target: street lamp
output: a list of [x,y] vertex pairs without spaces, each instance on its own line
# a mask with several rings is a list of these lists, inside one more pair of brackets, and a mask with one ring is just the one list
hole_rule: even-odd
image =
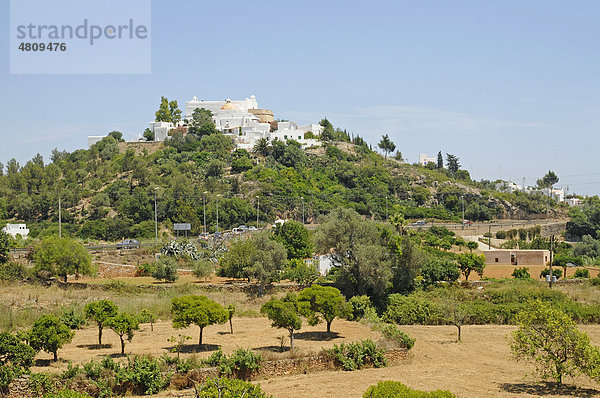
[[302,203],[302,222],[304,226],[305,223],[305,214],[304,201],[304,197],[301,197]]
[[207,191],[204,191],[203,194],[203,211],[204,229],[204,233],[206,239],[207,228],[206,223],[206,199],[205,195],[207,194]]
[[154,211],[155,231],[155,240],[157,243],[158,239],[158,235],[157,220],[157,190],[160,188],[156,187],[154,189]]
[[257,228],[259,228],[259,218],[260,204],[260,200],[259,196],[256,196],[257,202],[257,221],[256,219],[257,224]]

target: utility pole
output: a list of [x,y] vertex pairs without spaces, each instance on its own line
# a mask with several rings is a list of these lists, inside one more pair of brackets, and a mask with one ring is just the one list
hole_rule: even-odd
[[203,194],[203,211],[204,229],[204,233],[206,239],[207,228],[206,225],[206,197],[207,191],[204,191]]
[[464,199],[464,195],[461,195],[462,211],[462,228],[464,231],[465,221],[465,216]]
[[491,229],[492,225],[490,223],[489,227],[489,231],[488,244],[488,250],[491,250]]
[[58,203],[59,217],[59,238],[62,238],[62,229],[61,212],[61,197],[59,193]]
[[302,203],[302,222],[304,226],[305,223],[305,218],[304,197],[301,197]]
[[154,211],[155,231],[155,242],[159,241],[158,240],[158,236],[157,217],[157,193],[158,187],[155,187],[154,190]]
[[551,235],[550,244],[550,255],[549,272],[550,270],[549,279],[549,286],[551,289],[553,282],[553,276],[552,269],[553,255],[554,239],[554,235]]
[[259,218],[260,204],[260,200],[259,196],[256,196],[257,202],[257,212],[256,216],[257,230],[259,227]]
[[385,211],[385,215],[386,219],[385,219],[387,222],[388,218],[388,196],[386,196],[385,199],[386,200],[385,205],[386,203]]
[[218,203],[219,203],[218,199],[220,195],[221,194],[217,194],[216,199],[216,232],[219,232],[219,226],[218,209]]

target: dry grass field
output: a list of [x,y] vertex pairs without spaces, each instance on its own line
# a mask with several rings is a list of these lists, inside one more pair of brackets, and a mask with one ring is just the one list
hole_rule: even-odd
[[[463,328],[463,339],[461,343],[456,342],[456,328],[447,326],[405,326],[401,328],[417,339],[408,360],[392,366],[379,369],[368,369],[352,372],[330,371],[290,376],[258,381],[266,392],[275,398],[298,397],[314,397],[349,398],[360,397],[369,386],[383,380],[397,380],[413,388],[423,390],[446,389],[451,391],[461,398],[508,397],[593,397],[600,396],[600,385],[582,377],[566,380],[567,386],[559,391],[543,383],[537,383],[535,378],[525,376],[533,372],[533,365],[515,361],[511,356],[509,346],[510,333],[515,327],[507,326],[467,326]],[[595,344],[600,344],[600,325],[580,327],[589,334]],[[193,397],[191,391],[171,391],[163,391],[159,396],[164,397]]]
[[[280,352],[280,338],[284,337],[285,347],[290,344],[285,330],[271,328],[269,319],[258,316],[259,308],[269,297],[253,298],[241,292],[209,292],[202,290],[198,283],[179,284],[163,289],[132,287],[137,278],[131,278],[112,289],[86,288],[82,289],[10,284],[0,284],[2,295],[0,302],[0,324],[4,329],[17,330],[27,326],[40,314],[46,312],[60,313],[62,308],[73,307],[79,310],[88,302],[102,298],[113,299],[122,310],[137,312],[143,308],[150,308],[154,313],[164,315],[163,320],[155,324],[152,332],[149,324],[143,324],[130,343],[126,344],[126,353],[161,355],[172,352],[173,344],[168,339],[179,334],[191,336],[183,350],[182,356],[208,357],[218,347],[228,353],[240,347],[256,349],[267,359],[285,358],[310,354],[337,343],[368,338],[378,340],[381,336],[363,324],[339,320],[334,321],[332,329],[336,334],[332,337],[326,335],[324,324],[312,328],[305,323],[296,340],[297,350]],[[514,361],[509,351],[509,336],[515,326],[485,325],[463,327],[463,342],[456,343],[456,328],[449,326],[400,326],[417,341],[407,360],[386,368],[361,370],[353,372],[329,371],[259,380],[265,391],[275,397],[360,397],[369,386],[383,380],[398,380],[414,388],[424,390],[447,389],[461,397],[600,397],[600,386],[584,377],[566,381],[571,387],[557,391],[544,384],[537,384],[535,378],[524,378],[534,370],[531,364]],[[234,334],[229,334],[229,324],[208,326],[204,331],[205,350],[197,351],[198,328],[194,326],[181,330],[173,329],[168,319],[171,298],[183,294],[204,294],[222,304],[235,303],[239,311],[249,316],[234,317]],[[39,353],[33,371],[57,372],[66,369],[68,361],[77,364],[109,355],[119,358],[120,344],[117,335],[109,329],[104,330],[102,349],[97,347],[97,328],[91,325],[76,333],[74,340],[59,351],[59,362],[50,362],[51,354]],[[600,300],[597,288],[583,284],[558,285],[557,289],[565,291],[574,301],[598,304]],[[588,333],[594,344],[600,345],[600,325],[584,325],[580,328]],[[193,397],[192,391],[167,390],[161,393],[160,397]]]
[[[307,375],[300,375],[262,381],[263,390],[276,397],[287,397],[292,388],[295,392],[294,397],[360,397],[369,386],[383,380],[395,380],[400,381],[413,388],[425,390],[446,389],[451,391],[461,398],[506,397],[583,397],[600,396],[600,386],[583,378],[566,381],[583,388],[557,392],[535,383],[534,379],[524,380],[524,376],[533,371],[533,367],[525,363],[515,362],[510,353],[509,342],[510,333],[515,327],[507,326],[485,325],[487,326],[467,326],[463,328],[463,342],[456,343],[456,328],[447,326],[406,326],[401,328],[417,340],[408,360],[391,367],[379,369],[369,369],[353,372],[326,372]],[[586,326],[581,328],[588,332],[595,344],[600,344],[600,326]]]

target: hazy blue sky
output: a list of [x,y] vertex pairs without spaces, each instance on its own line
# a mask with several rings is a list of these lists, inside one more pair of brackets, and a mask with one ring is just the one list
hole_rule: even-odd
[[[162,94],[182,105],[194,95],[204,99],[239,99],[255,94],[261,107],[273,109],[277,117],[303,122],[316,122],[326,115],[335,125],[364,136],[375,145],[382,133],[388,133],[410,163],[417,161],[419,152],[434,155],[439,151],[456,154],[475,179],[511,179],[520,184],[525,176],[529,185],[551,168],[574,193],[597,194],[600,190],[599,130],[600,126],[600,2],[596,1],[376,1],[254,1],[152,1],[152,73],[148,75],[9,75],[8,30],[0,44],[2,67],[0,78],[0,129],[4,143],[0,148],[0,162],[16,157],[22,164],[38,152],[47,159],[52,147],[70,150],[85,147],[87,135],[104,135],[115,128],[134,137],[152,120]],[[9,24],[9,2],[4,0],[0,21],[3,27]]]

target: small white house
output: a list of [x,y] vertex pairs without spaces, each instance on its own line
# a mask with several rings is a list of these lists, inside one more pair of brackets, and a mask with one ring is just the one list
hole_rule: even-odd
[[27,237],[29,233],[29,229],[27,229],[26,224],[8,224],[1,230],[4,232],[12,236],[12,237],[16,237],[16,235],[20,235],[24,238],[26,238]]
[[419,154],[419,162],[422,166],[426,166],[428,163],[432,163],[437,164],[437,158],[435,157],[428,157],[428,155],[426,154]]

